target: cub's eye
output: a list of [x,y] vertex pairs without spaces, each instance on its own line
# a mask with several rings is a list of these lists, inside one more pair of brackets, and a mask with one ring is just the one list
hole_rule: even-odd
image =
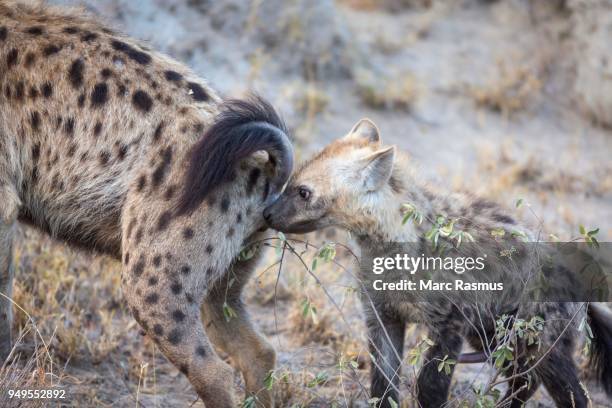
[[298,193],[303,200],[309,200],[311,195],[311,191],[307,188],[303,186],[301,187],[299,187]]

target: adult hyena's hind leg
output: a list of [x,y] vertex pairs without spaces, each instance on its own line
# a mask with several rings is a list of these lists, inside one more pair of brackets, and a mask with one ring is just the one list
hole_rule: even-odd
[[19,204],[19,200],[14,188],[4,185],[0,185],[0,284],[0,364],[9,356],[12,346],[12,338],[11,334],[12,326],[12,304],[9,300],[12,296],[13,277],[14,271],[12,251],[13,249],[13,242],[14,228],[17,216]]
[[123,293],[134,317],[148,335],[155,341],[166,358],[185,374],[207,407],[229,408],[234,406],[232,389],[233,385],[233,369],[219,358],[210,343],[203,327],[200,309],[200,301],[205,296],[206,282],[201,279],[206,275],[206,270],[193,270],[182,257],[173,240],[165,240],[149,246],[140,246],[141,233],[139,226],[136,231],[126,237],[133,245],[124,244],[122,282]]
[[[251,322],[241,297],[242,290],[258,260],[254,258],[247,261],[236,261],[230,269],[227,278],[223,279],[217,283],[203,303],[202,312],[206,331],[216,347],[228,353],[235,362],[244,377],[247,393],[256,397],[259,406],[272,407],[273,403],[271,393],[265,386],[264,382],[270,371],[274,369],[276,356],[274,348],[256,331]],[[229,306],[235,315],[226,320],[223,311],[224,305]]]

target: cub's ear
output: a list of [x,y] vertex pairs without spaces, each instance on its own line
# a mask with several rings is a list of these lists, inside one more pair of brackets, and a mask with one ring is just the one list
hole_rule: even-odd
[[381,143],[380,133],[377,127],[371,120],[365,118],[357,122],[351,130],[345,137],[345,139],[365,139],[372,143]]
[[375,152],[367,156],[360,160],[362,181],[366,191],[376,191],[386,184],[391,176],[393,168],[395,156],[395,146],[391,146]]

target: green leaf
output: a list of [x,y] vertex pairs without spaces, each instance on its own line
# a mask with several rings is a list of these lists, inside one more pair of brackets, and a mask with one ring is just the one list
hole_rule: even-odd
[[275,381],[274,372],[273,370],[270,370],[267,375],[264,379],[264,385],[267,390],[271,390]]
[[307,388],[311,388],[315,387],[324,383],[328,380],[328,374],[325,372],[319,372],[315,377],[314,379],[309,382],[308,381]]
[[223,314],[227,322],[230,322],[231,319],[237,317],[237,315],[234,309],[225,302],[224,301],[223,308]]
[[397,402],[391,397],[388,397],[388,401],[390,406],[390,408],[399,408],[399,406]]
[[254,396],[248,396],[243,402],[241,406],[243,408],[255,408],[256,406],[256,400]]
[[585,235],[586,234],[586,230],[584,226],[585,225],[580,224],[582,225],[579,225],[579,231],[581,235]]
[[519,198],[516,202],[515,206],[516,208],[520,208],[521,207],[523,203],[523,199],[521,198]]

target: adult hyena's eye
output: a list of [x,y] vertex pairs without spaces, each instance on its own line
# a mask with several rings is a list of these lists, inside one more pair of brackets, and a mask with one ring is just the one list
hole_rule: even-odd
[[299,186],[298,192],[300,196],[303,200],[307,201],[310,199],[311,195],[311,191],[307,188],[303,186],[301,186],[300,188]]

